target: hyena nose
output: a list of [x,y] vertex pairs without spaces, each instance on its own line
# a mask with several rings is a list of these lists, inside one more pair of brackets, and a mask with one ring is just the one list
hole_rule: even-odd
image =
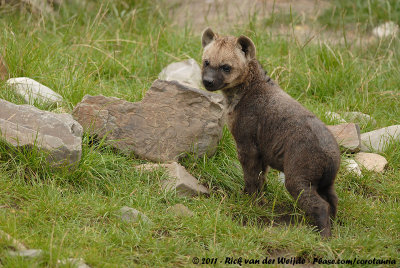
[[213,87],[214,83],[214,81],[213,80],[203,79],[203,83],[206,88],[209,87]]

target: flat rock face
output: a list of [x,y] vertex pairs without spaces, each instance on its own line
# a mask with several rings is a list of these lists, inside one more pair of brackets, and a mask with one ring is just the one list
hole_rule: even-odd
[[174,81],[172,82],[160,80],[156,80],[148,91],[141,102],[132,103],[116,98],[100,96],[85,96],[81,102],[74,109],[73,116],[89,132],[97,135],[101,138],[106,135],[106,139],[116,148],[126,153],[133,153],[141,158],[157,162],[177,161],[186,152],[193,153],[197,156],[214,154],[218,143],[222,135],[223,121],[223,101],[222,96],[191,88],[186,87]]
[[50,161],[56,165],[63,164],[76,164],[80,161],[82,150],[82,136],[83,130],[80,124],[74,120],[70,114],[57,114],[40,110],[35,107],[28,105],[17,105],[0,99],[0,127],[1,137],[15,147],[24,147],[29,148],[35,146],[49,153],[48,161]]
[[172,63],[170,64],[161,71],[158,78],[162,80],[172,81],[174,80],[186,86],[197,88],[201,88],[202,86],[201,70],[200,67],[194,59],[189,59],[184,61]]
[[387,145],[393,141],[400,141],[400,125],[394,125],[388,127],[361,134],[361,151],[366,152],[374,151],[378,152],[382,152],[386,149]]
[[361,152],[355,155],[355,161],[361,166],[370,171],[372,171],[380,173],[384,172],[385,169],[388,163],[388,162],[383,156],[373,153],[367,153]]
[[39,101],[45,103],[59,103],[63,101],[63,97],[49,88],[30,78],[24,77],[20,77],[18,78],[14,78],[8,79],[6,83],[10,86],[15,89],[16,93],[20,95],[24,98],[27,103],[32,105],[35,101]]
[[333,125],[328,125],[327,127],[332,133],[336,139],[339,145],[347,151],[352,152],[356,152],[360,151],[361,146],[360,135],[360,130],[358,125],[353,123],[352,123],[347,124]]
[[205,186],[201,185],[197,179],[187,172],[185,168],[178,163],[174,162],[169,164],[147,164],[141,165],[136,168],[149,171],[161,168],[165,168],[169,175],[169,179],[162,182],[162,189],[169,191],[176,190],[179,195],[184,196],[188,196],[190,197],[201,194],[209,194],[209,190]]
[[8,73],[8,69],[6,64],[4,60],[0,54],[0,80],[4,80],[8,79],[9,75]]

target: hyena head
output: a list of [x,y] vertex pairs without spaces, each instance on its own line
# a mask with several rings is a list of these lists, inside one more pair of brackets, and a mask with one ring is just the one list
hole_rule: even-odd
[[248,62],[255,58],[256,51],[254,43],[246,36],[235,37],[231,36],[220,36],[216,34],[208,27],[203,33],[202,38],[202,45],[204,49],[202,59],[202,80],[205,87],[208,91],[225,90],[236,86],[242,83],[245,79],[248,73]]

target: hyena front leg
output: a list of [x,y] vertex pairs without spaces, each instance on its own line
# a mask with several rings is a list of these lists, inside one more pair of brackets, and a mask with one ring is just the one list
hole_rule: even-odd
[[242,150],[238,145],[238,156],[243,170],[245,186],[244,190],[247,194],[251,195],[255,195],[259,194],[262,190],[263,186],[265,182],[265,173],[267,168],[263,166],[262,159],[256,148],[251,148],[247,147]]

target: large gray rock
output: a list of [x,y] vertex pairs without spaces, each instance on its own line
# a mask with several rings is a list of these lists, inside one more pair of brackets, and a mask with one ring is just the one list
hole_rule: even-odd
[[36,101],[49,104],[56,103],[61,103],[63,100],[62,96],[55,92],[49,88],[30,78],[24,77],[17,78],[11,78],[6,81],[7,85],[11,87],[15,90],[17,94],[21,95],[27,103],[32,105]]
[[374,151],[378,152],[382,152],[386,149],[387,145],[394,141],[400,141],[400,125],[394,125],[388,127],[361,134],[361,151],[366,152]]
[[47,111],[43,111],[29,105],[17,105],[0,99],[0,137],[15,147],[21,147],[30,148],[35,146],[49,153],[48,160],[56,165],[65,164],[75,164],[80,161],[82,150],[82,136],[83,130],[80,124],[74,120],[70,114],[55,114]]
[[205,186],[201,185],[197,179],[187,172],[185,168],[176,162],[167,164],[144,164],[137,167],[139,169],[143,171],[150,171],[155,170],[161,168],[165,168],[168,173],[168,179],[161,182],[163,189],[169,191],[176,191],[179,195],[184,196],[189,196],[189,197],[201,194],[209,194],[209,190]]
[[353,123],[352,123],[347,124],[333,125],[328,125],[327,128],[329,129],[336,139],[339,145],[346,151],[352,152],[356,152],[360,151],[361,144],[360,137],[360,130],[358,125]]
[[141,158],[159,162],[176,161],[187,152],[200,156],[205,154],[212,155],[216,150],[217,145],[222,135],[223,121],[223,100],[220,95],[186,87],[174,81],[156,80],[148,91],[141,102],[132,103],[117,98],[100,96],[92,96],[86,95],[73,111],[73,116],[89,132],[97,135],[101,138],[105,136],[109,143],[118,149],[128,154],[132,152]]
[[170,64],[161,71],[158,77],[159,79],[164,80],[171,81],[175,80],[184,85],[196,88],[201,88],[202,86],[201,71],[200,67],[194,59],[189,59],[179,62],[175,62]]
[[370,153],[360,152],[355,155],[355,160],[359,165],[363,167],[369,171],[372,171],[380,173],[384,172],[385,169],[388,163],[388,161],[382,156],[374,153]]
[[4,60],[0,54],[0,80],[4,80],[8,79],[9,75],[8,73],[8,69],[6,64]]

